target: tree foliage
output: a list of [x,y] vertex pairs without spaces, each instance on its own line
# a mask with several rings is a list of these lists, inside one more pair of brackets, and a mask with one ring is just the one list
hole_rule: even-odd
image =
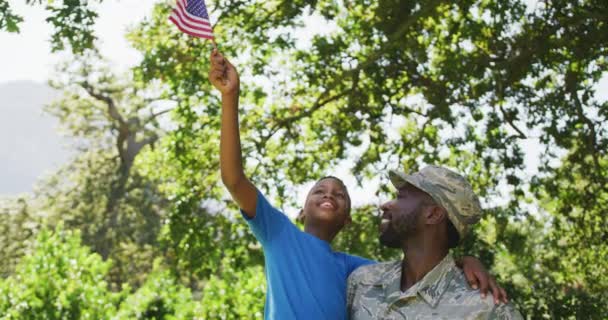
[[4,280],[0,284],[0,313],[3,319],[110,319],[114,312],[116,301],[120,296],[109,291],[105,277],[110,266],[110,262],[102,260],[100,256],[90,252],[89,248],[81,246],[79,234],[65,231],[60,227],[57,232],[43,231],[38,235],[35,249],[32,255],[24,258],[20,263],[15,274]]
[[3,217],[3,221],[0,225],[0,261],[0,274],[2,278],[7,277],[15,272],[15,269],[21,257],[28,254],[32,249],[33,242],[40,229],[44,224],[45,220],[44,216],[36,208],[32,208],[28,197],[17,197],[15,198],[4,198],[0,199],[0,213]]
[[122,319],[195,319],[197,314],[201,314],[195,309],[201,309],[192,300],[192,296],[190,290],[176,282],[175,278],[166,269],[165,271],[158,264],[148,276],[144,284],[138,290],[128,297],[121,303],[117,318]]
[[[52,52],[65,50],[67,49],[75,53],[83,53],[85,50],[93,48],[96,37],[93,29],[98,15],[92,7],[93,3],[99,3],[103,0],[94,1],[82,0],[63,0],[59,1],[47,0],[24,0],[27,5],[42,5],[46,3],[45,9],[49,15],[46,20],[53,28],[50,41]],[[4,30],[8,32],[20,32],[19,24],[23,22],[23,18],[17,14],[13,13],[8,0],[0,0],[0,31]]]
[[202,294],[203,298],[201,302],[203,319],[259,319],[263,318],[264,311],[263,310],[265,298],[265,287],[264,273],[260,265],[243,268],[235,268],[230,259],[224,259],[221,263],[225,265],[224,271],[216,275],[210,276]]
[[0,0],[0,30],[5,30],[9,32],[19,32],[18,24],[23,21],[23,18],[13,13],[8,3],[8,0]]

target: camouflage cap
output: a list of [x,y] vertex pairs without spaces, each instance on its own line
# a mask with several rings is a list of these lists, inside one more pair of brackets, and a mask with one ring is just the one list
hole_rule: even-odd
[[389,171],[389,177],[393,185],[398,189],[404,187],[408,183],[425,192],[431,196],[436,202],[446,209],[449,218],[457,230],[461,239],[465,236],[469,225],[476,223],[480,220],[482,210],[479,200],[468,181],[462,176],[448,169],[437,166],[428,166],[417,172],[409,175],[404,173],[392,170]]

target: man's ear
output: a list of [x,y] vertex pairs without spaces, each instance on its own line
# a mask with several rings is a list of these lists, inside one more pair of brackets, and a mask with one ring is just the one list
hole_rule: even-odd
[[437,224],[441,223],[447,219],[447,214],[446,210],[442,207],[440,206],[434,205],[429,207],[425,214],[426,218],[426,223],[429,224]]

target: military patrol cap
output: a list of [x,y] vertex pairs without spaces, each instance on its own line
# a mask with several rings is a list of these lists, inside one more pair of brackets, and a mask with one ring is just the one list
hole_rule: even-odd
[[457,230],[461,239],[465,236],[469,225],[476,223],[480,220],[482,210],[479,200],[468,181],[462,176],[446,168],[437,166],[428,166],[417,172],[409,175],[404,173],[393,170],[389,170],[389,177],[393,185],[398,189],[402,188],[408,183],[430,195],[439,205],[446,209],[449,218]]

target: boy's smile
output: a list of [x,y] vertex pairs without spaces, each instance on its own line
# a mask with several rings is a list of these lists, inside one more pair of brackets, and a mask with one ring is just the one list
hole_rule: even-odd
[[324,209],[326,209],[335,210],[337,207],[337,205],[332,201],[328,199],[323,199],[325,200],[322,200],[319,206],[320,207]]

